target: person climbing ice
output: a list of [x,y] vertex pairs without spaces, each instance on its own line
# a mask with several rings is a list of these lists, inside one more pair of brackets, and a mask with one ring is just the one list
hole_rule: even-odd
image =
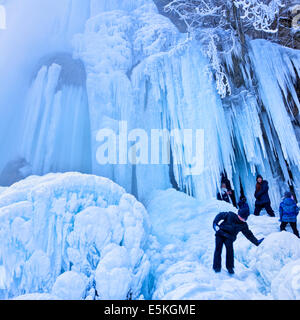
[[290,224],[294,234],[299,238],[299,233],[297,227],[297,217],[299,213],[299,208],[296,203],[292,196],[291,192],[285,192],[283,201],[280,204],[279,210],[280,216],[280,220],[279,220],[281,223],[280,227],[280,231],[286,231],[286,228],[287,224]]
[[[222,212],[218,214],[215,218],[213,222],[213,227],[216,232],[215,238],[216,244],[214,256],[213,267],[214,271],[218,273],[221,271],[221,259],[223,244],[226,248],[226,267],[229,273],[230,274],[234,274],[234,253],[233,244],[236,239],[239,232],[242,232],[247,239],[257,246],[265,239],[258,240],[253,234],[250,230],[246,221],[250,214],[249,207],[244,205],[239,208],[238,214],[231,212]],[[224,221],[220,225],[219,224],[220,221]]]
[[270,198],[268,192],[269,190],[268,181],[264,180],[262,176],[258,175],[256,179],[257,183],[256,184],[256,190],[254,195],[256,199],[254,215],[259,216],[262,209],[265,209],[269,215],[269,216],[274,217],[275,217],[274,211],[273,210],[271,206],[271,203]]

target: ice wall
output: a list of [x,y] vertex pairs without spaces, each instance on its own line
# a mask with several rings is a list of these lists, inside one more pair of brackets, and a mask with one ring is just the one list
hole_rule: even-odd
[[[89,3],[85,1],[62,0],[58,1],[44,0],[42,6],[39,0],[27,0],[21,1],[13,0],[4,2],[7,14],[7,28],[0,33],[1,52],[0,59],[0,81],[1,85],[0,92],[0,135],[1,149],[0,172],[6,167],[5,172],[12,171],[9,162],[15,163],[19,158],[26,162],[25,156],[20,149],[29,149],[31,145],[36,143],[39,136],[35,136],[35,140],[26,139],[24,135],[24,127],[31,127],[33,131],[39,131],[35,121],[42,122],[40,117],[47,117],[50,123],[49,114],[45,113],[45,97],[48,93],[48,106],[52,108],[51,101],[58,90],[53,77],[52,82],[52,88],[45,92],[43,83],[38,83],[43,77],[37,72],[44,66],[48,66],[49,62],[54,62],[61,53],[68,54],[72,57],[72,49],[71,40],[74,34],[83,30],[84,24],[89,15]],[[28,107],[28,99],[36,100]],[[32,169],[32,173],[40,173],[39,170]],[[45,148],[41,151],[45,153],[47,143],[43,143]],[[41,92],[33,91],[33,87],[37,88]],[[34,120],[37,113],[41,116]],[[66,69],[65,65],[61,65],[62,69]],[[6,182],[1,179],[1,185]],[[63,85],[69,85],[68,81]],[[39,154],[40,160],[43,155]]]
[[[221,101],[215,91],[214,84],[206,72],[208,62],[201,52],[201,47],[195,43],[176,47],[178,43],[185,41],[185,36],[181,36],[169,20],[158,14],[155,5],[149,1],[130,13],[120,11],[104,12],[90,19],[87,23],[85,33],[74,38],[78,56],[84,61],[87,71],[87,85],[91,114],[95,115],[91,121],[93,134],[98,131],[103,123],[113,129],[117,120],[128,121],[128,129],[141,128],[147,131],[150,138],[150,129],[203,129],[205,133],[205,169],[202,175],[194,178],[188,175],[189,168],[185,160],[184,147],[181,141],[172,141],[172,154],[181,160],[182,166],[174,166],[172,170],[178,186],[199,197],[211,196],[215,194],[220,171],[226,167],[229,173],[233,156],[233,151]],[[150,190],[170,187],[169,167],[165,165],[136,165],[133,179],[125,181],[128,191],[135,183],[138,196],[143,199]],[[94,173],[111,176],[124,186],[119,177],[121,170],[116,166],[108,167],[106,172],[94,160],[93,167]],[[99,144],[95,143],[94,154]],[[126,173],[133,169],[129,166]]]
[[[288,188],[288,183],[293,184],[299,198],[299,147],[296,135],[297,128],[296,117],[291,114],[300,107],[295,89],[296,78],[299,71],[299,53],[264,41],[249,42],[250,63],[240,67],[244,84],[242,88],[234,88],[232,97],[223,100],[218,96],[210,69],[210,64],[203,52],[203,46],[195,41],[188,41],[167,18],[159,14],[152,0],[130,1],[110,1],[102,0],[80,1],[45,1],[45,6],[38,8],[36,0],[25,0],[20,7],[15,0],[8,4],[8,30],[0,35],[0,40],[5,49],[0,58],[1,73],[0,80],[4,85],[0,89],[0,135],[1,139],[0,184],[7,185],[31,173],[41,175],[49,172],[74,171],[93,173],[112,179],[142,200],[153,190],[176,187],[202,200],[216,196],[221,171],[226,171],[239,196],[241,184],[252,205],[256,173],[260,173],[270,181],[272,202],[278,204],[282,191]],[[97,139],[97,132],[105,127],[119,133],[119,121],[126,121],[128,131],[136,128],[146,130],[149,138],[151,129],[203,129],[205,134],[204,159],[204,171],[198,175],[191,175],[182,141],[172,141],[170,153],[181,161],[181,165],[163,164],[159,165],[131,164],[100,165],[96,158],[98,148],[101,144]],[[227,62],[230,70],[235,70],[234,61],[230,56]],[[28,15],[32,21],[23,28],[22,22]]]

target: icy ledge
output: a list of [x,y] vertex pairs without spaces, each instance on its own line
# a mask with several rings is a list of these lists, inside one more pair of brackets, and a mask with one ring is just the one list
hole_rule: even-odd
[[136,199],[110,180],[104,178],[76,173],[50,174],[43,177],[30,177],[6,189],[1,190],[0,197],[0,298],[35,299],[135,299],[139,297],[144,279],[149,271],[149,262],[144,251],[149,225],[146,210]]

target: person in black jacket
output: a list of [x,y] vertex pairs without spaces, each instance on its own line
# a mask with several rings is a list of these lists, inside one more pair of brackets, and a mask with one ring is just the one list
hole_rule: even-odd
[[[246,221],[250,213],[249,210],[245,210],[245,208],[239,210],[238,215],[232,212],[222,212],[217,215],[213,222],[213,227],[216,232],[216,246],[214,255],[213,268],[216,272],[221,272],[221,259],[223,244],[226,248],[226,268],[230,274],[234,274],[234,253],[233,244],[239,232],[242,232],[247,239],[257,246],[263,241],[263,239],[259,240],[256,238],[250,230]],[[218,223],[223,220],[223,221],[219,226]]]
[[265,208],[267,212],[271,217],[275,217],[274,211],[273,210],[271,206],[271,203],[268,192],[269,188],[268,183],[265,179],[264,181],[262,175],[258,175],[256,181],[257,181],[255,194],[254,195],[256,199],[254,215],[259,216],[262,209]]

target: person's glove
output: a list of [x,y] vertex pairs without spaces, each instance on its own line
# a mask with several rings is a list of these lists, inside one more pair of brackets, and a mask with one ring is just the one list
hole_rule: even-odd
[[216,224],[214,224],[213,227],[216,232],[220,229],[218,225]]
[[264,240],[264,238],[263,238],[259,240],[258,241],[258,245],[260,245]]

